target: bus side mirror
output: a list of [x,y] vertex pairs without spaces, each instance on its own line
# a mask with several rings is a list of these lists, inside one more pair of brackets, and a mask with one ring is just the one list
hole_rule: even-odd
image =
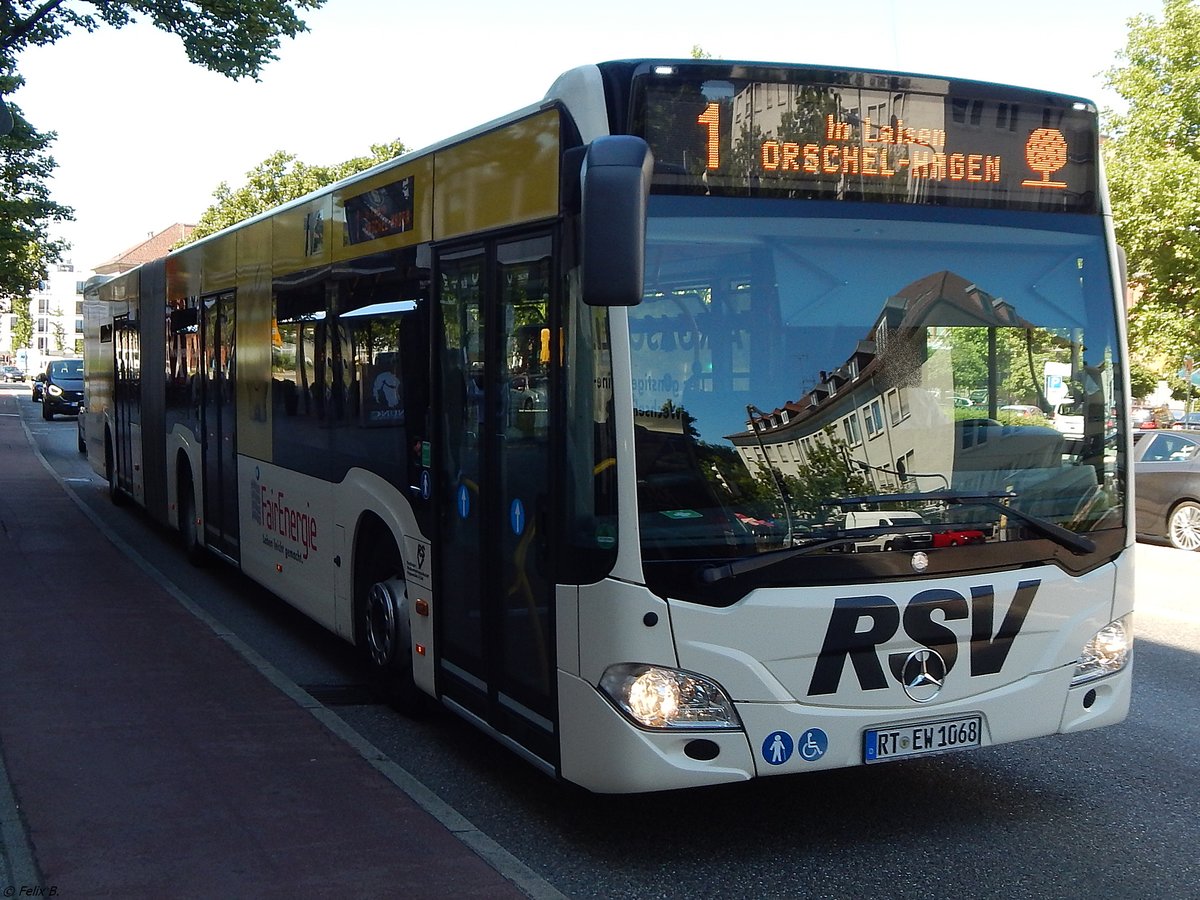
[[595,306],[633,306],[641,303],[645,266],[645,231],[648,199],[654,156],[642,138],[625,135],[599,137],[589,145],[581,167],[582,297],[587,304]]

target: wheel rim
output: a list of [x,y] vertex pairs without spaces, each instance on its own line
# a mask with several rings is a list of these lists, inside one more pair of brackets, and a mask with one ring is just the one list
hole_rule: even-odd
[[391,659],[397,642],[397,620],[395,600],[390,589],[383,583],[375,583],[369,589],[367,601],[367,639],[369,652],[373,663],[381,667],[386,666]]
[[1200,507],[1190,505],[1178,508],[1172,515],[1170,526],[1170,537],[1173,544],[1180,549],[1195,551],[1200,548]]

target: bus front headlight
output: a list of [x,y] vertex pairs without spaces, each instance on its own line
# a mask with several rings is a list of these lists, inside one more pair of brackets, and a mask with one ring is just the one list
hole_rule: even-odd
[[655,729],[704,729],[741,728],[741,723],[726,692],[713,681],[693,673],[651,665],[626,663],[610,666],[600,680],[600,688],[618,708],[638,726]]
[[1119,671],[1127,665],[1132,652],[1133,638],[1132,613],[1110,623],[1094,635],[1084,647],[1077,661],[1071,685],[1076,686]]

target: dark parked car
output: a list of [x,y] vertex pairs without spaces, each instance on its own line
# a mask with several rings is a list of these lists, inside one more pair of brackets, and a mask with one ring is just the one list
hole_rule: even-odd
[[4,365],[0,370],[0,380],[7,382],[22,382],[26,380],[25,372],[15,365]]
[[54,360],[48,363],[42,383],[42,418],[50,421],[56,413],[78,415],[83,394],[83,361],[79,359]]
[[1135,515],[1138,536],[1168,541],[1175,547],[1191,551],[1200,550],[1200,431],[1151,430],[1136,432],[1134,437]]

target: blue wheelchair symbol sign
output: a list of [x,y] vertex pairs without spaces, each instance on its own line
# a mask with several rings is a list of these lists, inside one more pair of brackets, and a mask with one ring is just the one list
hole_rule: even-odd
[[768,735],[762,744],[762,756],[769,765],[781,765],[787,762],[794,750],[793,742],[789,734],[783,731],[777,731]]
[[796,744],[796,749],[802,759],[810,762],[820,759],[828,750],[828,737],[820,728],[810,728],[798,737]]

